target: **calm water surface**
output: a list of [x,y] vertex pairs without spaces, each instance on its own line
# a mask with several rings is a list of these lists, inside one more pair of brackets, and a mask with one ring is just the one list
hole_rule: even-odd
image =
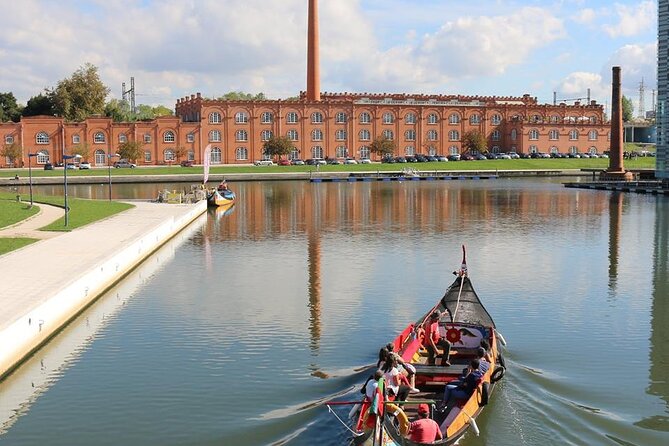
[[[452,280],[451,271],[459,266],[460,243],[467,244],[470,278],[507,342],[507,375],[479,421],[480,438],[468,433],[461,445],[669,445],[669,199],[660,197],[567,189],[554,180],[497,180],[489,181],[312,184],[301,182],[232,183],[241,200],[229,213],[210,212],[113,289],[0,385],[0,445],[343,445],[348,434],[321,403],[330,399],[358,397],[357,388],[370,372],[359,369],[374,362],[379,347],[432,306]],[[158,186],[115,185],[115,195],[127,198],[155,197]],[[73,196],[104,197],[104,186],[72,186]]]

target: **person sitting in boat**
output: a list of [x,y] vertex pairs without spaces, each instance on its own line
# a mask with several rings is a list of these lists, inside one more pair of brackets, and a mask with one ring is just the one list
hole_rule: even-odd
[[224,178],[219,185],[218,184],[218,188],[217,186],[218,191],[226,191],[228,190],[228,186],[226,181]]
[[484,359],[490,364],[492,361],[492,356],[490,352],[490,346],[489,342],[485,339],[480,340],[480,347],[484,348],[485,352],[485,354]]
[[399,369],[397,360],[391,356],[388,359],[384,365],[383,369],[386,386],[388,390],[388,399],[391,400],[406,401],[407,398],[412,389],[407,378]]
[[480,363],[478,359],[472,359],[464,377],[460,381],[447,385],[444,391],[443,402],[447,406],[451,399],[460,400],[468,399],[473,393],[476,388],[481,382],[484,374],[479,369]]
[[486,349],[483,347],[478,347],[477,352],[477,358],[479,361],[479,366],[478,368],[481,373],[484,374],[489,370],[490,366],[490,362],[486,359],[488,355]]
[[387,345],[380,349],[379,356],[379,360],[377,363],[377,368],[383,365],[387,361],[389,357],[394,357],[399,365],[400,365],[406,370],[412,392],[418,392],[418,389],[415,388],[415,374],[416,370],[414,366],[404,360],[398,353],[394,352],[394,343],[388,343]]
[[425,443],[430,443],[443,438],[439,425],[429,417],[430,410],[427,404],[422,403],[418,407],[418,419],[410,423],[407,437],[413,442],[422,444]]
[[449,341],[441,337],[439,330],[439,320],[441,315],[439,311],[436,311],[430,315],[430,319],[425,325],[423,340],[423,346],[428,350],[428,365],[435,365],[436,360],[436,356],[439,356],[439,347],[443,348],[442,359],[441,366],[449,366],[451,365],[449,361],[451,345]]
[[363,387],[365,396],[370,402],[373,401],[376,391],[378,387],[378,381],[385,376],[384,375],[383,371],[379,369],[375,372],[374,376],[369,378]]

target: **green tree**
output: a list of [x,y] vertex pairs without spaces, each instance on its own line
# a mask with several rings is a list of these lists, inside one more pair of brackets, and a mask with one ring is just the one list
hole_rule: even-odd
[[91,150],[89,145],[85,142],[69,147],[68,151],[70,155],[77,155],[81,156],[81,161],[88,161],[89,159]]
[[92,115],[98,114],[101,115],[105,112],[105,99],[110,90],[102,82],[98,74],[98,69],[93,65],[88,63],[83,66],[73,73],[71,77],[59,81],[55,89],[49,92],[54,104],[55,112],[69,121],[79,122]]
[[16,166],[18,162],[22,157],[22,148],[18,143],[14,142],[14,143],[8,145],[4,145],[0,151],[0,155],[8,158],[12,164]]
[[134,120],[134,117],[132,113],[130,108],[130,104],[125,100],[111,99],[105,106],[104,113],[106,117],[111,117],[114,122],[130,122]]
[[241,100],[245,101],[252,100],[266,100],[267,98],[264,93],[261,92],[256,94],[242,92],[240,91],[234,91],[226,93],[222,96],[218,97],[217,100],[224,101],[230,101]]
[[126,141],[126,142],[119,144],[117,152],[121,159],[127,159],[125,160],[135,161],[143,156],[144,151],[142,143],[138,141]]
[[379,136],[373,140],[369,147],[370,151],[379,155],[382,157],[390,156],[394,154],[396,148],[395,143],[391,140],[384,136]]
[[0,93],[0,122],[4,122],[8,121],[19,122],[21,115],[21,106],[17,102],[15,97],[11,91],[6,93]]
[[485,138],[481,132],[477,130],[471,130],[464,133],[462,141],[462,145],[466,153],[467,151],[472,152],[483,153],[487,151],[487,142]]
[[44,115],[51,116],[55,114],[54,105],[51,97],[48,95],[40,93],[39,95],[31,97],[28,101],[26,106],[22,112],[22,116],[33,116]]
[[163,106],[164,105],[161,105],[157,106],[152,108],[152,109],[154,116],[154,117],[167,116],[171,116],[173,115],[173,111],[167,107]]
[[625,96],[622,96],[622,108],[623,120],[624,122],[628,122],[632,120],[633,118],[633,114],[634,108],[632,100],[631,100]]
[[288,155],[294,148],[293,142],[287,137],[283,136],[272,136],[268,141],[264,142],[263,146],[263,150],[264,154],[272,158],[275,156],[282,157],[280,156]]

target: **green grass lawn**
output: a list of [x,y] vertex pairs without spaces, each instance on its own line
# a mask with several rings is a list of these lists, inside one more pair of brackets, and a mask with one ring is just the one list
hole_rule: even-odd
[[[394,164],[383,164],[379,163],[351,165],[328,165],[319,167],[319,171],[326,172],[397,171],[405,167],[411,167],[421,171],[442,170],[449,171],[472,170],[529,170],[598,168],[603,169],[608,168],[609,159],[561,159],[534,159],[500,160],[441,162]],[[225,166],[213,166],[210,170],[211,174],[257,173],[262,172],[272,173],[289,172],[307,172],[315,170],[315,166],[264,166],[242,165],[227,165]],[[112,176],[125,175],[148,175],[203,174],[202,166],[188,167],[182,167],[178,166],[159,166],[115,169],[111,169]],[[624,166],[628,169],[655,169],[656,163],[654,157],[640,157],[635,160],[624,160]],[[68,176],[96,176],[105,177],[109,174],[107,168],[96,168],[88,170],[74,170],[68,171]],[[0,177],[12,177],[16,175],[23,177],[28,175],[27,169],[1,169]],[[33,176],[48,177],[63,176],[62,168],[50,171],[33,169]]]
[[36,206],[31,207],[24,202],[19,202],[15,201],[15,195],[10,199],[0,199],[0,228],[3,228],[12,225],[38,213],[40,209]]
[[0,237],[0,255],[1,255],[28,245],[38,241],[37,239],[17,237],[18,238],[4,238]]

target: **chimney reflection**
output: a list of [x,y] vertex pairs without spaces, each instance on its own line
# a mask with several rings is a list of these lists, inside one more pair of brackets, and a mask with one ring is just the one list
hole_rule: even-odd
[[623,200],[623,194],[614,192],[610,195],[609,202],[609,268],[608,272],[609,278],[609,286],[610,296],[615,294],[618,277],[619,251],[620,233],[620,227],[622,214]]
[[321,247],[319,237],[312,229],[308,238],[308,291],[309,301],[308,305],[309,311],[310,346],[312,353],[317,354],[319,349],[321,333],[321,284],[320,271]]

